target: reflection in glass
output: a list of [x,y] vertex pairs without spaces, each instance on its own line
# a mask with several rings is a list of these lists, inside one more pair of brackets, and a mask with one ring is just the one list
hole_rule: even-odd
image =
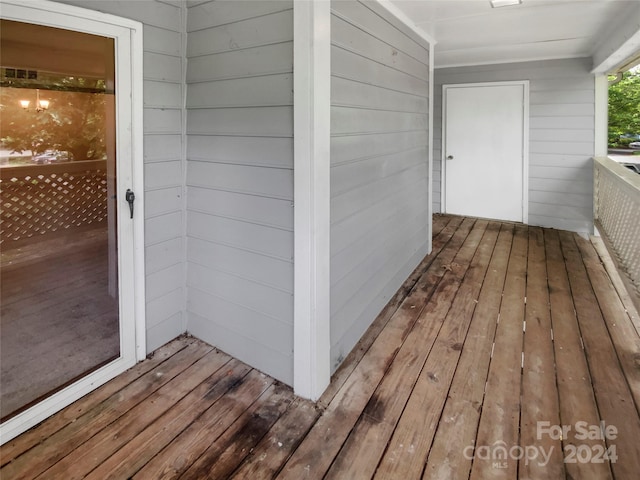
[[48,27],[0,20],[0,241],[0,416],[3,421],[120,356],[117,270],[116,213],[113,199],[116,185],[115,144],[114,43],[112,39]]

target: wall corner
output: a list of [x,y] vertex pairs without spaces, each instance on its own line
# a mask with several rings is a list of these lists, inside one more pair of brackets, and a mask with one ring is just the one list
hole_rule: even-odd
[[294,256],[294,391],[298,395],[315,401],[319,398],[330,382],[330,124],[330,16],[330,2],[323,0],[311,0],[302,2],[294,2]]

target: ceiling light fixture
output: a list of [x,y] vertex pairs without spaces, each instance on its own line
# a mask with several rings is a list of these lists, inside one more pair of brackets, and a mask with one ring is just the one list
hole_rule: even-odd
[[[35,112],[41,112],[48,109],[50,102],[47,100],[40,99],[39,89],[36,89],[36,97]],[[28,100],[20,100],[20,104],[26,111],[29,107],[31,102]]]
[[522,0],[490,0],[491,6],[494,8],[498,8],[502,7],[518,5],[522,3]]

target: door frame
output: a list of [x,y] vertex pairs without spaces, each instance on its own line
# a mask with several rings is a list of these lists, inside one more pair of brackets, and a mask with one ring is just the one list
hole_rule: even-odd
[[[0,444],[5,443],[120,374],[146,356],[144,235],[143,128],[143,23],[95,11],[44,0],[35,0],[28,2],[21,0],[2,0],[1,18],[111,37],[115,39],[116,83],[116,166],[118,173],[116,203],[120,212],[117,216],[119,264],[120,357],[48,397],[32,407],[0,424]],[[129,218],[125,192],[128,187],[137,193],[133,219]]]
[[506,81],[448,84],[443,84],[442,89],[442,116],[441,159],[441,211],[446,214],[446,155],[447,157],[446,146],[447,90],[457,88],[489,87],[504,86],[523,86],[523,126],[522,159],[523,163],[522,167],[522,222],[528,225],[528,219],[529,207],[528,203],[529,197],[529,138],[530,128],[529,124],[530,98],[530,80],[517,80],[515,81]]

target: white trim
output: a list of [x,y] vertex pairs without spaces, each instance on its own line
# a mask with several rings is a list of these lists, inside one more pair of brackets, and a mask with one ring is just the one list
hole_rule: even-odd
[[294,1],[294,259],[294,376],[293,387],[297,395],[316,401],[329,384],[330,378],[330,192],[330,27],[330,2],[324,0]]
[[442,133],[441,156],[441,212],[446,213],[446,163],[445,159],[446,153],[446,119],[447,99],[446,90],[452,88],[463,88],[523,85],[523,147],[522,156],[523,160],[522,185],[522,222],[528,225],[529,173],[529,134],[530,130],[529,121],[530,116],[529,112],[530,106],[530,80],[520,80],[518,81],[506,81],[452,84],[442,84],[442,114],[441,127]]
[[609,87],[607,75],[595,75],[595,96],[594,103],[595,107],[594,124],[595,128],[594,149],[594,156],[599,157],[607,156],[608,152],[608,89]]
[[434,73],[434,61],[435,49],[433,44],[429,44],[429,103],[428,120],[429,124],[428,131],[428,141],[429,145],[428,156],[428,203],[427,207],[428,219],[428,224],[427,252],[431,254],[432,248],[433,238],[433,167],[434,147],[433,143],[434,135],[434,94],[435,90]]
[[628,7],[621,17],[621,21],[612,23],[608,31],[599,37],[603,40],[596,47],[592,55],[593,61],[591,73],[598,74],[604,74],[613,73],[629,64],[629,63],[638,53],[640,42],[640,4],[637,2],[628,2]]
[[527,80],[522,81],[524,91],[523,106],[523,158],[523,181],[522,185],[523,191],[523,203],[522,207],[523,211],[523,223],[528,225],[529,221],[528,217],[529,211],[529,173],[530,129],[530,81]]
[[[559,55],[555,56],[548,56],[525,58],[522,57],[497,60],[490,60],[479,62],[466,62],[456,63],[437,65],[435,66],[436,70],[441,69],[484,66],[514,64],[523,64],[535,62],[540,62],[556,60],[583,59],[592,57],[586,55]],[[442,58],[442,56],[446,54],[446,51],[439,54],[438,58]]]
[[450,86],[452,85],[442,85],[441,126],[441,137],[440,160],[440,174],[441,178],[440,193],[440,213],[446,213],[446,191],[445,193],[446,186],[445,155],[446,127],[446,110],[447,106],[446,91],[446,87]]
[[144,150],[144,135],[143,131],[144,119],[143,78],[143,25],[137,21],[137,28],[130,28],[131,40],[131,62],[130,79],[132,86],[131,102],[132,118],[130,136],[132,140],[131,152],[132,156],[130,168],[132,169],[133,179],[132,183],[136,198],[136,205],[133,223],[134,258],[135,326],[136,361],[143,361],[146,357],[146,276],[145,253],[145,221]]
[[[67,28],[91,34],[93,22],[101,23],[105,35],[114,36],[120,28],[127,28],[133,30],[141,29],[142,25],[140,22],[117,16],[53,1],[41,0],[2,0],[0,14],[4,19],[15,18],[22,18],[22,21],[61,28],[61,24],[67,20],[72,27]],[[17,12],[20,7],[30,10],[31,14],[28,20],[22,17],[15,17],[13,12]],[[109,25],[116,28],[110,30]]]
[[[3,19],[32,23],[110,37],[115,39],[116,57],[116,95],[117,122],[116,126],[118,174],[117,200],[120,211],[128,211],[128,206],[124,198],[126,188],[133,188],[137,195],[133,222],[127,215],[118,215],[120,302],[121,319],[120,334],[120,357],[88,375],[0,425],[0,443],[6,442],[70,404],[124,371],[146,356],[145,344],[144,212],[143,153],[142,37],[143,29],[142,23],[63,4],[38,0],[27,2],[16,0],[3,0],[1,14]],[[132,271],[132,275],[123,275],[125,266]],[[123,242],[122,238],[129,238],[132,242]],[[127,68],[117,68],[123,64]]]
[[[186,287],[186,280],[188,277],[189,263],[188,258],[188,227],[187,220],[188,216],[187,191],[188,154],[187,143],[188,136],[187,131],[187,120],[188,116],[187,101],[187,82],[188,60],[187,50],[188,34],[187,22],[189,9],[186,1],[181,2],[182,27],[181,40],[181,80],[182,84],[181,101],[181,153],[182,157],[181,162],[182,174],[181,183],[182,237],[182,247],[183,281]],[[181,332],[187,332],[189,288],[183,288],[182,297],[182,317]]]

